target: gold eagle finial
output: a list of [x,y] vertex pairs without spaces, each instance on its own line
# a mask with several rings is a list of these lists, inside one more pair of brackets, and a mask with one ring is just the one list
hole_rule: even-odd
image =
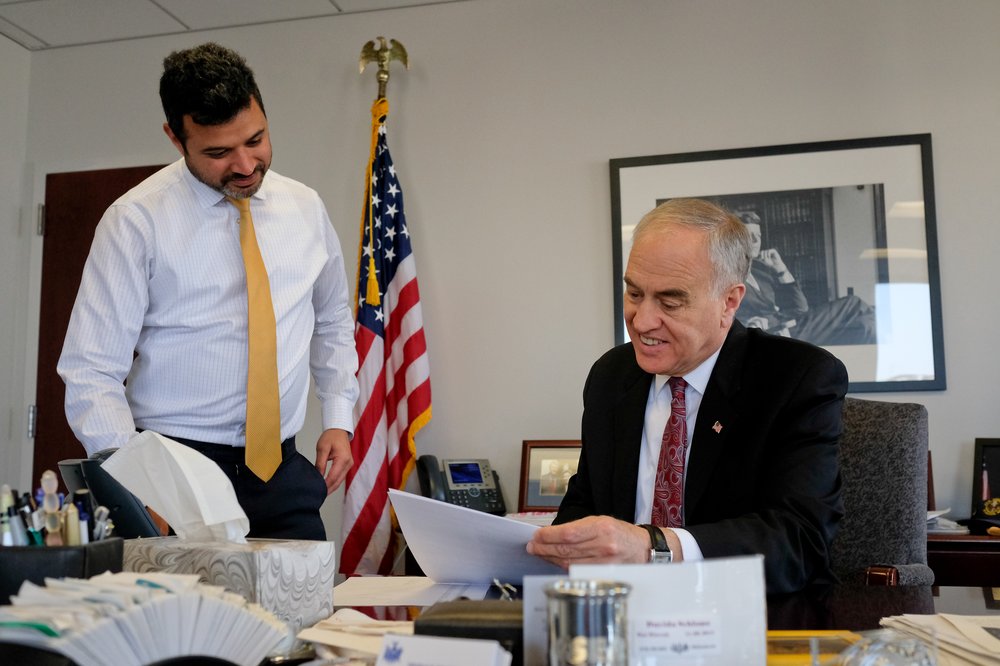
[[372,61],[378,64],[378,71],[376,76],[378,83],[378,98],[384,98],[389,75],[389,65],[392,60],[400,61],[408,70],[408,55],[404,46],[399,42],[393,39],[388,40],[382,36],[378,36],[379,47],[376,47],[376,40],[369,41],[362,47],[359,64],[359,73],[363,73],[367,64]]

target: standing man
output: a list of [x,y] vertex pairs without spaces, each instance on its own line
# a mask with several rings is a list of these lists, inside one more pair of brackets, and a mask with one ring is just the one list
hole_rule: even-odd
[[625,277],[625,317],[631,343],[612,349],[594,364],[585,386],[581,460],[552,526],[537,530],[527,551],[564,566],[575,563],[677,561],[756,553],[763,554],[768,592],[794,591],[813,581],[832,581],[828,552],[843,510],[837,451],[842,428],[842,403],[849,382],[843,364],[826,351],[802,342],[747,328],[735,321],[751,259],[749,234],[739,219],[712,204],[697,200],[671,200],[648,213],[636,227]]
[[[250,522],[250,537],[326,539],[318,507],[343,481],[353,462],[349,441],[353,427],[352,408],[358,396],[352,317],[341,247],[317,192],[269,170],[273,153],[261,95],[246,60],[229,49],[210,43],[168,55],[159,86],[166,119],[163,129],[182,157],[119,198],[106,212],[96,230],[57,370],[66,384],[66,412],[69,423],[89,454],[105,457],[146,428],[191,446],[215,461],[230,478]],[[304,421],[310,369],[322,407],[323,431],[316,444],[315,465],[296,451],[294,438]]]

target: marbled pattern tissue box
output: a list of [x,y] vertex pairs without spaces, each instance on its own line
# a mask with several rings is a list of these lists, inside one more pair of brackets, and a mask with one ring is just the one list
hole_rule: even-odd
[[140,572],[161,571],[171,573],[198,574],[207,583],[221,586],[259,604],[289,625],[293,635],[332,614],[335,570],[335,543],[330,541],[314,541],[251,539],[245,544],[221,542],[187,542],[172,536],[126,540],[124,544],[123,571]]

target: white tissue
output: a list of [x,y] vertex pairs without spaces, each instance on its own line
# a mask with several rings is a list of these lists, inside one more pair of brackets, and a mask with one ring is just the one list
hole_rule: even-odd
[[133,437],[102,464],[103,468],[145,504],[165,519],[181,539],[195,541],[227,541],[246,544],[245,536],[249,531],[249,520],[238,502],[231,482],[213,461],[191,448],[151,431],[147,430]]

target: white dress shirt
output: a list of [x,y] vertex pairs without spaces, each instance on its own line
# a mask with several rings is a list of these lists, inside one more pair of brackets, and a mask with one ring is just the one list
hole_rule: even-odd
[[[97,228],[57,369],[66,384],[66,415],[72,428],[89,453],[122,445],[140,428],[188,439],[235,446],[244,446],[248,344],[245,272],[239,241],[239,212],[220,193],[196,180],[180,159],[126,193],[107,210]],[[296,435],[304,421],[311,368],[322,410],[323,427],[353,431],[352,409],[358,395],[352,313],[341,247],[317,192],[271,171],[250,205],[259,247],[268,273],[277,328],[281,438]]]
[[[651,385],[646,407],[637,481],[635,519],[635,524],[647,524],[651,523],[653,495],[664,429],[671,413],[672,396],[668,386],[669,375],[655,375]],[[702,399],[721,348],[683,378],[686,382],[685,395],[687,442],[684,475],[686,481],[687,466],[692,444],[692,435]],[[703,556],[695,538],[686,529],[672,528],[681,542],[684,560],[702,560]]]

